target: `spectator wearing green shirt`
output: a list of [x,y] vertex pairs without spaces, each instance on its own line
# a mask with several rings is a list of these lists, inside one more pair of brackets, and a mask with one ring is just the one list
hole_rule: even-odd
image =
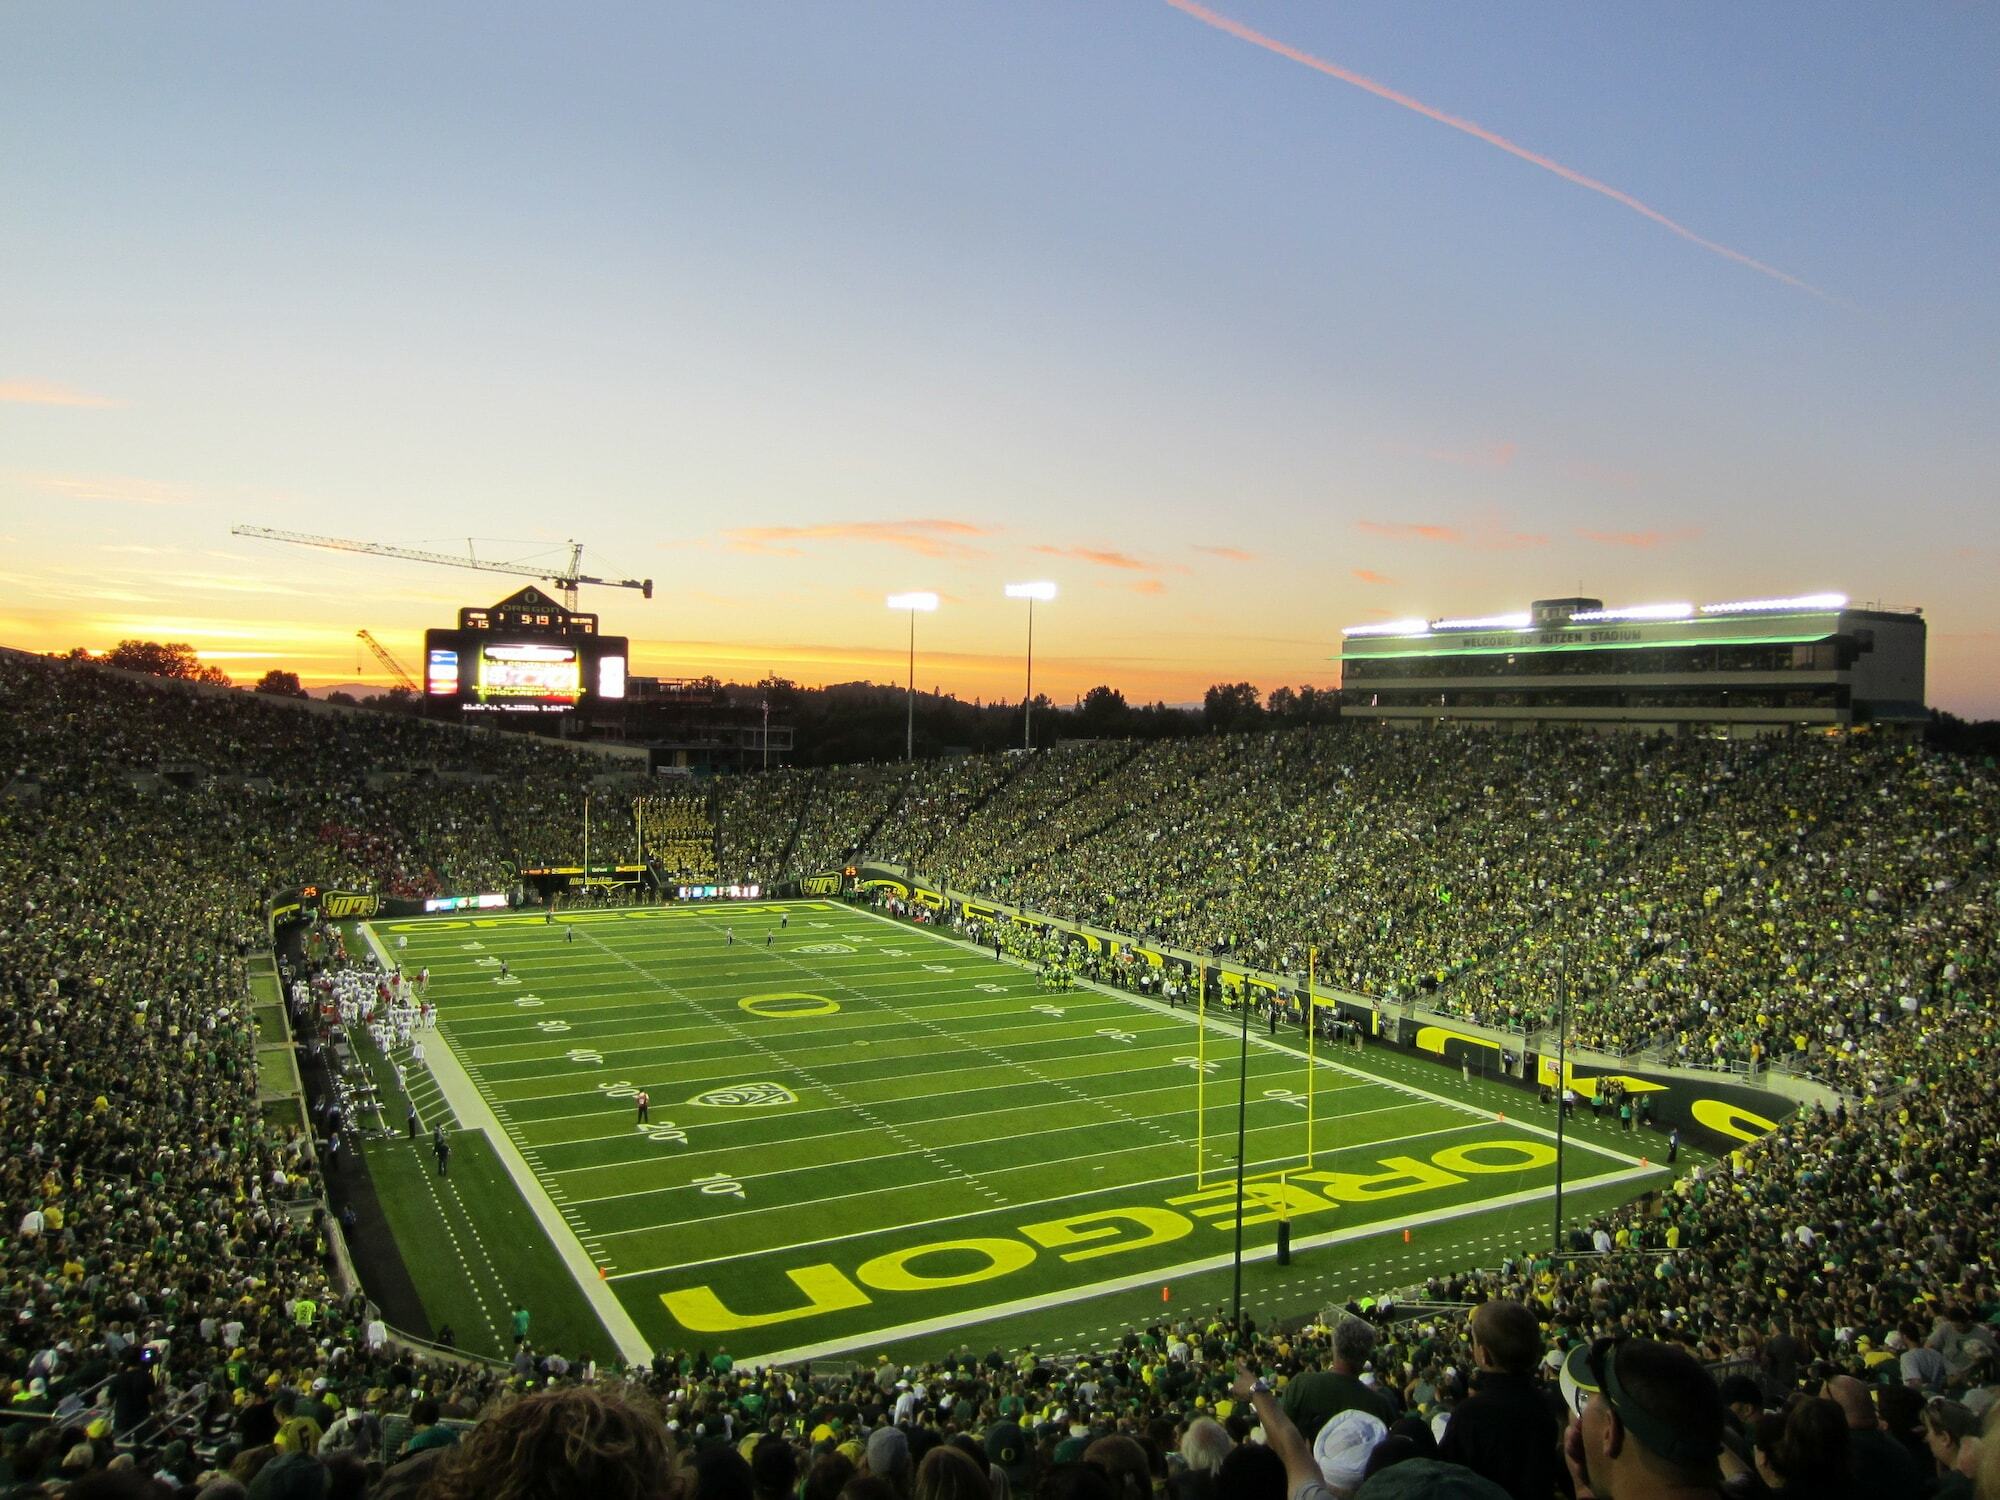
[[434,1398],[424,1397],[414,1402],[410,1414],[413,1430],[399,1452],[399,1457],[406,1458],[434,1448],[451,1447],[458,1441],[456,1432],[441,1425],[439,1404]]

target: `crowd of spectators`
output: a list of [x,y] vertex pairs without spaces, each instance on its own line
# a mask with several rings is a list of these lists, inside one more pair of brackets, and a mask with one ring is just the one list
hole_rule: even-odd
[[0,1202],[5,1202],[0,1493],[657,1496],[688,1500],[947,1500],[1439,1494],[1982,1496],[2000,1500],[2000,1435],[1991,1436],[2000,1299],[1993,932],[1995,784],[1992,767],[1866,739],[1739,744],[1348,732],[1070,748],[1002,761],[747,777],[719,793],[722,842],[781,869],[874,851],[957,886],[1289,970],[1312,942],[1353,988],[1540,1025],[1557,985],[1572,989],[1583,1035],[1696,1056],[1800,1061],[1851,1089],[1854,1102],[1795,1116],[1771,1135],[1584,1229],[1593,1253],[1555,1258],[1543,1246],[1375,1295],[1300,1329],[1192,1317],[1052,1358],[1013,1349],[839,1369],[747,1370],[697,1350],[546,1390],[544,1373],[409,1357],[332,1284],[309,1142],[259,1112],[245,968],[269,892],[308,873],[331,884],[476,887],[504,877],[529,829],[557,856],[601,767],[554,747],[220,694],[191,696],[79,667],[0,656],[0,1051]]
[[818,783],[820,772],[812,769],[779,768],[751,777],[732,777],[723,781],[718,790],[721,849],[720,876],[731,882],[773,885],[788,873],[797,873],[802,867],[786,862],[804,808]]
[[636,801],[634,811],[643,857],[663,879],[672,882],[713,883],[719,878],[716,857],[717,832],[711,787],[690,782],[647,793]]
[[[1322,984],[1531,1034],[1554,1027],[1565,998],[1577,1044],[1681,1064],[1751,1070],[1779,1064],[1859,1095],[1889,1087],[1924,1057],[1939,1020],[1990,991],[1999,968],[1994,917],[2000,870],[2000,781],[1991,765],[1891,738],[1810,737],[1747,741],[1438,729],[1411,735],[1370,725],[1148,743],[1084,743],[1041,752],[827,772],[798,798],[786,874],[881,858],[956,890],[1269,971],[1301,984],[1314,948]],[[733,786],[729,811],[757,803],[752,777]],[[792,804],[799,776],[789,772],[765,807]]]
[[[506,879],[512,839],[483,777],[534,789],[522,802],[532,819],[600,772],[596,762],[515,738],[455,732],[387,716],[313,711],[253,695],[149,683],[98,670],[0,653],[0,1201],[5,1207],[0,1374],[9,1411],[67,1416],[109,1404],[89,1438],[105,1450],[122,1434],[200,1432],[269,1391],[324,1389],[370,1362],[360,1304],[332,1291],[319,1165],[303,1126],[268,1122],[260,1105],[246,955],[265,945],[264,901],[304,877],[365,890],[484,886]],[[47,1451],[66,1423],[11,1428],[10,1475],[56,1476],[76,1445]],[[376,1359],[385,1393],[398,1366]]]

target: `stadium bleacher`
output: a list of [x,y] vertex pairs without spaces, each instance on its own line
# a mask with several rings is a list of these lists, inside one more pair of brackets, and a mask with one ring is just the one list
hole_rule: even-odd
[[[871,856],[909,864],[953,887],[1290,971],[1316,943],[1346,986],[1500,1024],[1539,1024],[1559,983],[1576,987],[1580,1038],[1674,1060],[1795,1066],[1847,1095],[1678,1185],[1664,1211],[1606,1215],[1607,1254],[1557,1261],[1532,1246],[1490,1267],[1438,1268],[1414,1317],[1380,1301],[1293,1329],[1188,1314],[1055,1363],[1026,1350],[961,1351],[916,1364],[745,1371],[695,1349],[584,1382],[535,1358],[503,1368],[371,1339],[365,1302],[333,1287],[326,1220],[285,1211],[322,1187],[312,1143],[258,1111],[245,957],[264,944],[264,898],[301,877],[407,895],[495,887],[521,859],[575,857],[594,763],[556,746],[367,714],[323,714],[243,693],[197,693],[70,664],[0,655],[0,949],[6,1344],[2,1490],[144,1482],[257,1493],[771,1495],[791,1489],[848,1500],[921,1495],[1286,1493],[1284,1421],[1241,1382],[1244,1360],[1291,1406],[1323,1363],[1385,1406],[1378,1441],[1321,1473],[1335,1492],[1386,1493],[1368,1463],[1470,1456],[1450,1420],[1507,1388],[1491,1342],[1471,1342],[1465,1309],[1518,1301],[1535,1321],[1532,1399],[1558,1404],[1562,1356],[1620,1338],[1636,1371],[1665,1343],[1738,1380],[1711,1393],[1734,1494],[1831,1482],[1855,1494],[2000,1493],[2000,1438],[1982,1442],[1996,1381],[1995,980],[2000,783],[1990,765],[1867,737],[1735,743],[1327,729],[740,778],[717,797],[723,876],[774,882]],[[352,1410],[427,1434],[406,1461]],[[632,837],[617,808],[592,801],[593,841]],[[601,1441],[566,1445],[555,1435],[581,1421]]]

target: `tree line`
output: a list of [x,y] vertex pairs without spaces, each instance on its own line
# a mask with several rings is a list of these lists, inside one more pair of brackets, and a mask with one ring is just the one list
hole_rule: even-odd
[[[691,725],[721,713],[739,723],[756,722],[768,704],[772,723],[795,731],[791,765],[826,765],[896,759],[904,753],[908,693],[903,686],[860,682],[811,688],[772,674],[753,684],[728,684],[709,676],[690,683],[700,703],[667,712],[662,726],[672,730],[675,714]],[[1338,689],[1309,685],[1276,687],[1266,696],[1251,682],[1211,684],[1199,705],[1131,704],[1119,689],[1097,685],[1065,707],[1040,694],[1033,702],[1033,743],[1040,749],[1068,739],[1154,739],[1328,723],[1339,718]],[[1023,711],[1019,701],[988,704],[934,691],[916,694],[913,738],[917,756],[990,752],[1024,745]],[[64,658],[223,687],[234,685],[225,672],[207,663],[187,644],[126,640],[104,654],[74,647]],[[1970,722],[1934,708],[1927,738],[1941,749],[1991,758],[2000,755],[2000,721]],[[378,695],[327,694],[325,701],[374,711],[415,714],[422,708],[419,696],[398,685]],[[266,696],[309,697],[294,671],[271,669],[251,689]]]
[[[750,685],[725,683],[711,676],[694,680],[691,706],[669,712],[692,720],[721,713],[739,721],[761,717],[767,704],[773,722],[794,730],[793,764],[833,764],[897,758],[903,753],[909,701],[905,687],[864,682],[808,687],[772,674]],[[1107,684],[1094,687],[1066,706],[1039,694],[1033,703],[1032,728],[1036,747],[1077,738],[1153,739],[1328,722],[1339,716],[1336,690],[1308,685],[1275,688],[1266,698],[1257,686],[1246,681],[1211,685],[1200,705],[1132,704],[1121,690]],[[915,739],[917,754],[979,753],[1021,746],[1024,740],[1023,710],[1020,701],[988,703],[933,691],[915,695]],[[65,659],[87,660],[109,667],[220,686],[235,685],[223,670],[204,663],[188,643],[126,640],[104,653],[72,648]],[[366,698],[335,690],[324,701],[376,711],[415,714],[422,708],[419,696],[398,685]],[[296,671],[271,668],[251,686],[260,695],[307,698]]]

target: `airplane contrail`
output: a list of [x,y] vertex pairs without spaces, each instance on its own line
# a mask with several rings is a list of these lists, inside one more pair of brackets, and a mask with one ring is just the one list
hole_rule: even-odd
[[1291,46],[1191,0],[1165,0],[1170,5],[1205,24],[1486,143],[1580,187],[1614,201],[1705,250],[1814,296],[1828,297],[1821,288],[1737,250],[1704,237],[1628,193],[1517,144],[1473,122],[1452,115],[1355,72]]

